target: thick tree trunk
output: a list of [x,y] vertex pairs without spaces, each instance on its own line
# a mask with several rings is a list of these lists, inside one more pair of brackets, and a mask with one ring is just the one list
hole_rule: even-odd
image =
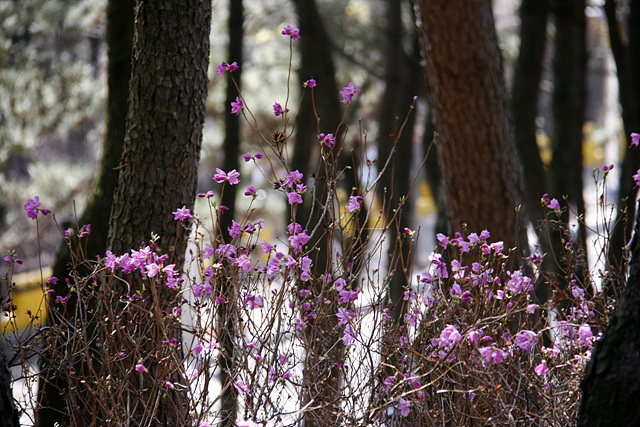
[[208,80],[209,37],[211,13],[210,2],[191,0],[158,3],[141,1],[136,12],[135,36],[127,129],[118,184],[111,213],[109,237],[109,249],[117,254],[139,248],[142,243],[150,241],[152,232],[160,236],[157,244],[165,252],[174,247],[177,260],[183,259],[186,244],[184,231],[179,222],[173,220],[172,211],[182,207],[192,208],[194,203]]
[[[85,210],[79,220],[79,227],[89,223],[92,228],[91,235],[86,241],[86,251],[83,256],[87,259],[93,259],[98,255],[103,256],[106,250],[109,225],[109,215],[118,178],[118,166],[121,159],[126,127],[126,117],[128,109],[129,81],[131,73],[131,60],[133,40],[133,29],[135,0],[109,0],[107,7],[107,21],[106,38],[108,53],[108,90],[106,128],[103,152]],[[68,423],[64,409],[66,405],[61,392],[69,386],[58,376],[40,379],[38,399],[39,408],[36,417],[39,427],[52,426],[57,422],[63,425]],[[60,279],[55,287],[56,295],[68,295],[68,290],[64,278],[68,277],[73,261],[69,247],[63,242],[58,252],[52,275]],[[44,357],[41,361],[41,372],[46,376],[48,363]],[[69,306],[73,306],[76,294],[72,292]],[[54,316],[49,316],[50,322]]]
[[[181,266],[184,260],[188,228],[174,218],[171,212],[182,207],[193,208],[196,190],[197,174],[208,85],[209,41],[211,18],[211,2],[201,0],[172,0],[163,2],[139,1],[136,11],[135,31],[127,129],[120,168],[120,174],[112,206],[109,234],[109,249],[117,255],[139,248],[145,242],[149,242],[153,234],[159,236],[155,243],[161,251],[173,253],[173,258],[166,261]],[[178,425],[188,419],[190,406],[187,393],[163,388],[164,378],[156,378],[157,366],[153,363],[144,379],[144,392],[138,397],[142,403],[131,416],[137,422],[144,420],[153,426]],[[165,287],[156,288],[157,300],[166,302],[164,306],[155,304],[153,313],[159,317],[171,312],[172,290]],[[144,356],[155,353],[161,342],[149,340],[139,343],[138,351]],[[137,371],[127,377],[132,391],[141,381]],[[143,291],[137,288],[144,281],[133,278],[130,292]],[[164,332],[181,342],[180,332],[174,329]],[[146,407],[153,408],[152,417]]]
[[637,426],[640,419],[640,350],[640,279],[640,248],[639,243],[640,217],[636,217],[635,237],[631,244],[632,257],[626,286],[618,303],[618,307],[602,337],[595,346],[582,383],[582,398],[579,410],[578,427],[600,427],[607,426],[626,427]]
[[12,380],[10,371],[8,365],[7,357],[8,347],[4,336],[0,336],[0,427],[19,427],[19,414],[14,402],[11,385]]
[[527,250],[526,234],[519,229],[516,209],[522,202],[523,177],[522,170],[516,149],[511,127],[502,67],[502,57],[498,45],[490,0],[417,0],[421,24],[419,28],[426,67],[430,103],[433,109],[435,127],[439,135],[437,147],[442,174],[450,231],[480,231],[488,228],[495,239],[504,241],[507,247],[519,246],[523,251]]

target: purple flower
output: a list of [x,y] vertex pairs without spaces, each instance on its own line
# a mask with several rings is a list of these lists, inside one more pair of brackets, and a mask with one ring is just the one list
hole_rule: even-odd
[[231,114],[235,114],[238,116],[241,111],[244,107],[244,105],[243,101],[240,97],[236,97],[236,100],[231,102]]
[[303,87],[308,87],[312,88],[316,87],[316,80],[314,79],[310,79],[306,81],[305,81],[303,85]]
[[335,144],[335,137],[333,133],[326,134],[322,133],[318,136],[318,138],[319,142],[323,145],[325,145],[330,148]]
[[534,371],[538,376],[542,376],[546,375],[547,371],[547,367],[546,362],[541,362],[541,363],[537,365],[534,369]]
[[338,313],[335,315],[337,316],[339,320],[339,324],[338,325],[348,324],[349,322],[349,318],[353,318],[355,317],[355,313],[349,311],[342,307],[338,307]]
[[538,339],[535,332],[529,330],[525,330],[517,334],[515,338],[517,346],[523,350],[527,352],[531,351],[534,346],[538,344]]
[[580,345],[586,346],[590,345],[592,341],[593,335],[591,328],[588,324],[582,324],[578,329],[578,333],[579,341]]
[[555,198],[554,198],[550,200],[547,206],[550,209],[556,210],[560,210],[560,205],[557,199]]
[[233,62],[230,64],[226,62],[222,62],[221,64],[217,65],[217,71],[219,75],[221,75],[226,71],[232,72],[237,70],[239,68],[237,64],[237,62]]
[[401,397],[399,399],[399,403],[397,403],[394,407],[400,410],[400,413],[402,417],[407,417],[411,412],[411,410],[409,406],[410,402]]
[[250,184],[244,194],[247,196],[256,196],[257,194],[256,188],[251,185]]
[[293,187],[294,184],[299,183],[303,178],[303,174],[298,170],[294,170],[296,171],[289,172],[285,172],[285,178],[283,181],[283,185],[287,186],[289,188]]
[[245,296],[244,303],[246,307],[247,305],[249,309],[253,310],[264,307],[264,300],[262,296],[249,294]]
[[[23,260],[21,259],[16,258],[13,254],[10,254],[6,256],[5,255],[4,259],[7,263],[11,264],[16,263],[21,265],[22,263],[23,265]],[[57,282],[57,277],[56,280]]]
[[[281,104],[277,103],[276,102],[273,106],[273,108],[275,116],[280,116],[282,113],[283,115],[283,110]],[[284,111],[285,113],[288,112],[289,112],[289,109],[287,107]]]
[[282,35],[287,35],[291,37],[292,41],[295,41],[301,38],[299,34],[300,30],[299,28],[294,28],[289,25],[287,25],[282,31]]
[[236,422],[237,426],[238,427],[259,427],[259,424],[258,424],[252,420],[239,420]]
[[233,383],[234,386],[238,391],[241,394],[249,393],[251,391],[249,387],[241,380],[239,380]]
[[614,168],[614,164],[608,165],[604,164],[602,168],[604,172],[606,172],[612,170]]
[[437,236],[438,243],[442,248],[446,249],[448,245],[448,237],[441,233],[437,233],[436,238]]
[[176,210],[176,211],[172,212],[173,215],[174,213],[174,220],[184,222],[184,220],[193,219],[193,215],[189,212],[191,211],[183,205],[183,207]]
[[214,176],[214,180],[218,183],[223,183],[228,181],[230,185],[235,185],[239,183],[239,172],[235,169],[227,173],[220,169],[216,167],[216,172],[217,172]]
[[360,209],[363,198],[362,196],[350,196],[349,203],[348,201],[347,209],[349,212],[353,212],[359,209]]
[[356,96],[360,90],[354,86],[353,82],[349,82],[349,84],[345,87],[343,89],[340,93],[343,97],[342,103],[346,104],[350,104],[352,100],[352,98]]
[[631,146],[633,146],[638,147],[640,143],[640,134],[636,133],[632,133],[630,134],[631,140]]
[[139,372],[142,372],[147,373],[148,371],[148,370],[140,360],[140,363],[136,364],[135,366],[135,370]]
[[39,208],[41,205],[39,196],[36,196],[32,199],[28,200],[24,207],[25,212],[28,218],[32,219],[36,219],[39,211],[44,215],[47,215],[51,212],[48,210]]
[[288,194],[287,192],[288,202],[290,204],[302,203],[303,201],[302,197],[299,193],[295,192],[289,192]]
[[640,186],[640,169],[638,169],[635,175],[632,176],[632,177],[634,180],[636,186]]

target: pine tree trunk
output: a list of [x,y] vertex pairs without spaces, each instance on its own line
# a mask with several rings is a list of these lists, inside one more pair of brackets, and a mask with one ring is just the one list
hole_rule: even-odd
[[423,54],[426,64],[427,81],[436,131],[439,135],[437,147],[444,188],[448,219],[451,231],[473,231],[490,230],[494,239],[504,241],[506,247],[527,247],[526,235],[520,227],[516,209],[522,202],[523,179],[521,166],[514,142],[504,81],[501,54],[498,45],[490,0],[418,0],[416,4],[420,13],[420,31]]
[[579,410],[578,427],[602,427],[607,426],[626,427],[636,426],[640,417],[640,348],[640,277],[640,247],[638,242],[640,227],[640,217],[636,217],[635,237],[631,244],[632,256],[630,262],[630,268],[626,286],[618,303],[618,307],[607,328],[593,350],[582,384],[582,397]]

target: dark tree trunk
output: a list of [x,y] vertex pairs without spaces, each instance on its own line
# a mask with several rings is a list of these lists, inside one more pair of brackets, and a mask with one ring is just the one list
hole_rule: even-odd
[[618,303],[618,307],[607,328],[593,350],[582,384],[582,397],[579,410],[578,427],[600,427],[607,426],[626,427],[637,426],[640,419],[640,350],[640,279],[640,248],[638,242],[640,227],[640,217],[636,217],[635,237],[630,245],[631,253],[630,268],[626,286]]
[[[606,0],[605,9],[609,30],[611,48],[616,65],[619,88],[619,100],[622,110],[623,125],[628,147],[630,143],[630,133],[639,131],[640,125],[640,104],[638,100],[640,95],[640,75],[637,71],[640,64],[640,1],[634,0],[630,1],[630,11],[629,20],[626,26],[628,33],[628,43],[623,40],[619,23],[616,18],[616,2],[612,0]],[[640,149],[634,147],[626,148],[621,168],[618,197],[618,213],[612,233],[608,255],[609,271],[624,272],[623,248],[630,239],[631,231],[630,219],[634,217],[637,189],[632,178],[640,164]],[[607,292],[611,294],[616,292],[623,282],[622,275],[616,275],[611,283],[607,284]]]
[[[233,322],[226,322],[224,318],[226,314],[223,310],[219,310],[219,322],[225,325],[222,334],[219,338],[221,351],[220,363],[220,381],[223,387],[220,399],[221,403],[220,416],[223,421],[223,425],[231,426],[235,423],[237,406],[237,389],[232,385],[234,368],[233,363],[233,356],[235,352],[233,340],[235,333]],[[238,95],[238,90],[241,86],[241,75],[242,71],[244,10],[242,0],[230,0],[229,11],[228,29],[229,33],[228,56],[228,62],[237,61],[240,68],[232,73],[227,73],[226,106],[230,105]],[[228,114],[225,117],[225,138],[223,144],[224,155],[223,170],[228,171],[239,168],[240,124],[240,115]],[[225,241],[229,241],[228,229],[232,226],[232,220],[235,216],[235,202],[237,194],[237,186],[226,185],[220,203],[229,209],[220,216],[219,238]],[[222,295],[229,295],[230,291],[227,281],[222,281]]]
[[[79,227],[89,223],[93,229],[83,248],[87,251],[83,254],[86,259],[93,259],[98,255],[104,255],[106,250],[109,225],[109,215],[118,178],[118,167],[122,154],[122,148],[125,135],[126,117],[128,109],[129,81],[131,73],[131,60],[133,40],[134,0],[109,0],[107,7],[107,21],[106,38],[108,53],[108,90],[106,128],[103,152],[85,210],[79,220]],[[58,376],[54,378],[41,378],[39,386],[37,420],[39,427],[52,426],[57,422],[63,425],[69,422],[64,414],[65,402],[60,392],[69,386]],[[57,295],[67,295],[68,291],[64,278],[68,277],[69,272],[77,258],[72,260],[72,250],[76,256],[77,245],[70,249],[63,241],[53,268],[53,276],[59,278],[58,283],[54,288]],[[47,362],[43,359],[41,363],[41,372],[48,373]],[[54,316],[49,316],[50,322]]]
[[453,231],[480,231],[485,228],[490,230],[494,239],[503,240],[507,248],[519,246],[523,252],[527,250],[526,234],[519,227],[516,209],[522,202],[523,177],[513,137],[504,82],[501,53],[498,44],[490,0],[416,0],[422,24],[419,29],[426,69],[430,103],[433,109],[435,128],[439,135],[437,147],[442,174],[449,224]]
[[117,255],[139,247],[142,243],[150,241],[152,232],[160,236],[157,244],[164,252],[174,248],[177,261],[182,261],[186,247],[185,230],[173,218],[172,211],[183,206],[193,209],[208,81],[209,36],[211,13],[210,2],[191,0],[160,3],[141,1],[137,7],[132,71],[127,129],[120,168],[120,174],[111,213],[108,248]]
[[[339,166],[338,156],[341,149],[341,136],[337,131],[343,109],[338,99],[339,90],[335,78],[335,68],[332,56],[331,41],[318,10],[315,0],[294,0],[299,22],[301,39],[297,41],[302,60],[298,72],[300,83],[314,77],[318,86],[312,91],[308,88],[300,108],[295,125],[295,144],[291,167],[303,173],[309,187],[305,203],[298,205],[293,219],[309,230],[311,237],[307,247],[316,249],[308,255],[313,261],[315,278],[311,286],[314,295],[323,295],[326,290],[321,275],[331,271],[333,235],[327,226],[335,220],[329,216],[322,217],[322,212],[331,184],[327,178],[335,175],[335,171]],[[312,345],[306,351],[304,374],[303,405],[312,401],[315,410],[304,413],[305,426],[315,426],[336,425],[337,409],[333,406],[340,398],[341,369],[336,364],[341,364],[344,357],[344,348],[340,340],[334,306],[323,305],[324,313],[319,313],[306,329],[307,338]],[[336,143],[331,149],[325,148],[325,162],[320,155],[320,144],[317,138],[320,133],[336,133]]]
[[523,165],[525,189],[525,206],[530,219],[534,222],[534,226],[544,218],[540,206],[540,199],[543,194],[549,191],[546,173],[540,155],[539,148],[536,141],[536,127],[537,107],[540,89],[539,88],[543,67],[543,60],[545,48],[547,20],[549,12],[549,0],[523,0],[520,9],[521,26],[520,31],[520,50],[515,69],[512,93],[512,108],[514,123],[514,130],[516,145]]
[[[586,24],[584,0],[554,0],[553,8],[556,30],[554,56],[553,62],[554,88],[552,99],[553,127],[552,133],[553,149],[551,172],[554,189],[554,196],[561,200],[566,195],[570,204],[576,207],[577,215],[584,215],[585,209],[583,194],[582,163],[582,129],[584,121],[586,80]],[[586,242],[586,229],[583,221],[579,225],[578,245],[584,250]],[[565,224],[569,224],[569,214],[567,209],[562,218]]]
[[[211,21],[211,2],[197,0],[174,0],[162,2],[137,2],[133,58],[127,127],[119,178],[112,206],[108,248],[117,255],[136,249],[151,239],[152,233],[159,236],[155,243],[162,252],[171,252],[174,258],[167,261],[181,266],[184,260],[188,228],[174,218],[171,212],[182,207],[193,209],[208,85],[209,41]],[[165,390],[150,381],[165,381],[156,377],[156,364],[149,366],[149,374],[145,376],[145,390],[138,398],[143,402],[158,402],[149,423],[154,426],[175,425],[189,418],[190,403],[187,394],[176,390]],[[157,300],[167,302],[153,307],[157,317],[171,312],[172,290],[161,286],[156,290]],[[157,343],[149,340],[138,344],[142,355],[153,354]],[[134,420],[150,419],[144,403],[131,415]],[[127,378],[132,389],[140,381],[134,370]],[[143,281],[133,279],[131,292],[143,291],[137,287]],[[165,331],[180,342],[181,338],[178,330]]]
[[19,414],[14,402],[11,385],[12,380],[10,371],[8,367],[7,355],[6,353],[9,347],[6,343],[4,336],[0,336],[0,427],[19,427]]
[[[411,228],[410,220],[412,211],[409,200],[404,198],[410,192],[412,153],[415,117],[411,109],[414,97],[418,95],[421,87],[420,58],[418,43],[415,36],[415,51],[408,55],[404,50],[405,34],[402,18],[402,2],[395,0],[388,0],[387,5],[385,64],[385,89],[381,103],[379,120],[380,126],[378,142],[378,168],[383,168],[389,157],[393,157],[382,175],[377,190],[377,196],[384,209],[385,218],[391,224],[390,229],[388,257],[390,262],[389,270],[396,270],[390,282],[389,296],[393,317],[397,324],[401,324],[404,313],[403,301],[404,286],[410,281],[404,267],[408,266],[409,250],[409,242],[396,238],[406,228]],[[408,114],[410,115],[401,134],[401,128]],[[396,217],[395,212],[400,212]],[[396,210],[401,207],[401,211]]]

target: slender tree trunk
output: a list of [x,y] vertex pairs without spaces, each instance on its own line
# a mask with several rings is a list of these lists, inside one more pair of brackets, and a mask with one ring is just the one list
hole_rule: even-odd
[[[586,24],[584,0],[554,0],[554,10],[556,32],[554,57],[553,61],[554,87],[552,100],[553,126],[552,138],[553,144],[553,153],[551,170],[556,197],[560,199],[566,195],[570,204],[576,207],[577,215],[584,215],[585,209],[583,194],[582,163],[582,129],[584,121],[586,83]],[[578,245],[584,249],[586,238],[585,226],[582,222],[579,226]],[[563,219],[565,223],[569,223],[568,211]]]
[[[409,200],[404,198],[410,191],[412,154],[415,117],[410,108],[421,87],[421,76],[419,64],[420,55],[416,36],[415,38],[415,51],[408,55],[404,50],[405,34],[402,18],[402,2],[395,0],[388,0],[387,9],[385,64],[385,89],[381,104],[379,121],[380,125],[378,144],[378,167],[381,169],[391,155],[392,159],[387,169],[382,175],[377,191],[377,195],[384,210],[386,220],[395,222],[390,228],[388,256],[390,262],[389,270],[396,270],[390,282],[389,299],[392,309],[392,314],[397,324],[401,324],[405,310],[403,302],[404,286],[410,281],[404,268],[408,266],[409,250],[409,242],[401,240],[397,237],[406,228],[411,228],[410,222],[412,211]],[[411,114],[401,134],[400,131],[407,114]],[[402,208],[398,216],[394,215],[398,208]]]
[[[626,26],[628,32],[627,41],[622,38],[620,26],[616,17],[616,2],[612,0],[606,0],[605,9],[609,30],[611,48],[616,65],[619,87],[619,98],[622,111],[623,124],[627,142],[621,168],[618,196],[618,212],[610,239],[610,245],[608,255],[609,270],[615,272],[624,272],[625,264],[623,248],[629,240],[631,235],[630,219],[634,217],[637,189],[632,178],[640,164],[640,150],[634,147],[630,148],[630,133],[639,132],[640,126],[640,79],[638,71],[640,63],[640,1],[634,0],[630,1],[630,11],[629,20]],[[614,294],[623,286],[623,275],[611,275],[613,281],[606,286],[607,293]]]
[[640,228],[640,217],[636,217],[635,237],[630,246],[632,254],[628,279],[615,313],[611,319],[607,328],[595,346],[582,383],[582,398],[580,403],[578,427],[636,426],[640,417],[640,346],[640,276],[640,248],[638,244]]
[[522,202],[523,177],[522,170],[516,149],[511,127],[501,59],[490,0],[416,0],[422,24],[419,28],[429,88],[429,99],[433,110],[435,127],[439,135],[437,147],[443,180],[449,225],[453,231],[480,231],[485,228],[490,230],[494,239],[503,240],[507,248],[519,246],[524,253],[527,249],[526,233],[520,227],[516,209]]
[[[103,152],[85,210],[79,220],[79,227],[89,223],[92,227],[90,237],[86,240],[86,251],[83,255],[87,259],[93,259],[98,255],[104,255],[106,250],[109,225],[109,217],[106,213],[110,212],[119,172],[117,168],[122,155],[122,148],[125,136],[126,116],[128,109],[129,81],[131,73],[131,60],[133,40],[134,0],[109,0],[107,7],[107,23],[106,36],[108,59],[108,88],[106,130]],[[69,386],[58,376],[40,377],[36,419],[40,427],[52,426],[56,423],[63,425],[68,423],[63,392]],[[59,278],[54,295],[68,295],[68,289],[64,279],[68,277],[74,261],[70,249],[63,241],[53,268],[53,276]],[[45,376],[49,371],[49,363],[44,355],[41,364],[41,371]],[[74,305],[75,293],[71,293],[69,307]],[[49,322],[55,317],[49,315]],[[74,244],[73,251],[77,249]]]
[[514,123],[514,131],[516,144],[523,165],[525,188],[525,204],[526,210],[535,227],[540,220],[544,219],[540,206],[540,199],[543,194],[549,191],[548,182],[536,140],[536,119],[538,111],[539,88],[543,67],[543,60],[545,48],[546,32],[549,10],[549,0],[523,0],[520,9],[521,24],[520,31],[520,50],[515,69],[512,93],[512,108]]
[[[235,332],[234,323],[225,321],[226,313],[220,309],[218,321],[224,326],[222,334],[219,338],[220,350],[220,381],[223,387],[221,398],[221,405],[220,416],[223,421],[223,425],[231,426],[235,423],[237,407],[237,393],[236,388],[232,386],[234,369],[233,362],[235,350],[233,339]],[[232,75],[238,87],[241,87],[241,78],[242,72],[244,9],[242,0],[230,0],[229,11],[228,29],[229,33],[228,56],[228,62],[237,61],[240,67],[232,73],[227,73],[226,106],[230,105],[238,95],[238,90],[232,79]],[[233,114],[227,114],[225,118],[225,138],[223,144],[224,155],[223,170],[228,171],[239,168],[240,124],[240,116]],[[232,226],[232,220],[235,216],[235,202],[237,194],[237,186],[226,185],[221,200],[221,204],[229,209],[221,216],[218,234],[219,239],[229,241],[228,229]],[[227,281],[222,281],[222,295],[229,295],[230,291]]]
[[[299,111],[296,123],[295,145],[292,162],[292,169],[303,173],[309,189],[305,203],[298,205],[295,220],[310,231],[316,229],[307,247],[316,249],[308,255],[313,261],[315,278],[311,286],[314,295],[324,295],[330,285],[323,280],[322,275],[331,271],[332,259],[333,232],[326,226],[335,220],[322,214],[327,195],[333,183],[328,183],[328,177],[335,176],[331,171],[339,167],[338,157],[341,147],[341,135],[337,134],[335,146],[325,151],[326,161],[320,157],[320,145],[317,138],[319,133],[335,133],[343,111],[338,100],[338,86],[335,80],[335,69],[331,48],[332,44],[317,7],[315,0],[294,0],[299,22],[301,38],[298,42],[302,61],[298,72],[300,83],[314,77],[318,86],[312,91],[308,89]],[[305,426],[336,425],[339,410],[335,405],[340,399],[341,370],[336,364],[341,365],[344,357],[344,347],[341,342],[334,305],[318,304],[322,312],[314,319],[310,321],[305,333],[311,345],[305,357],[303,395],[303,404],[311,403],[317,409],[304,413]],[[310,198],[314,198],[313,207]],[[329,208],[328,215],[333,214]]]

